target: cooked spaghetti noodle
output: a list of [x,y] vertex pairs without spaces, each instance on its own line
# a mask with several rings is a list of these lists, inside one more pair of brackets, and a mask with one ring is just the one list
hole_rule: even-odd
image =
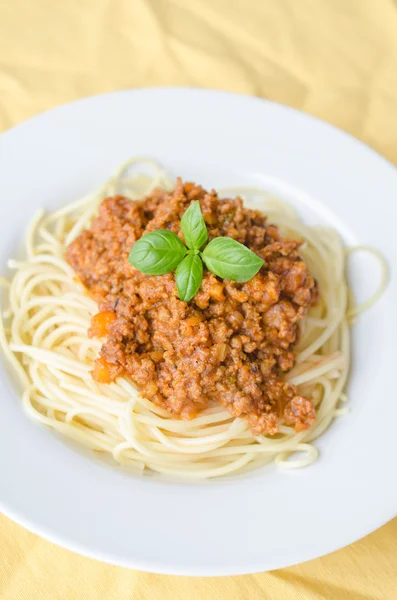
[[[295,349],[296,363],[285,379],[316,405],[316,422],[308,429],[299,432],[283,424],[278,435],[253,435],[246,420],[232,417],[222,406],[211,406],[191,420],[177,420],[165,410],[141,396],[132,382],[123,376],[108,385],[96,383],[90,374],[102,343],[86,336],[92,317],[97,311],[97,303],[89,297],[65,259],[66,248],[90,223],[103,199],[112,194],[123,194],[133,200],[141,198],[157,187],[172,189],[173,183],[157,164],[147,159],[134,159],[124,165],[103,188],[49,215],[41,211],[33,218],[25,239],[25,259],[9,260],[8,267],[15,272],[10,282],[2,279],[8,301],[1,319],[0,339],[3,350],[18,374],[23,386],[23,405],[29,416],[93,450],[110,454],[116,462],[139,471],[150,470],[170,475],[201,479],[242,472],[272,461],[284,468],[302,467],[316,460],[318,452],[312,442],[326,429],[334,418],[345,413],[345,386],[349,369],[350,339],[348,319],[359,313],[360,307],[348,308],[349,294],[345,275],[346,257],[353,249],[345,250],[337,233],[330,228],[305,226],[289,205],[258,190],[233,189],[234,194],[239,193],[263,212],[289,237],[304,240],[300,253],[321,290],[320,300],[300,323],[301,335]],[[132,166],[147,163],[154,171],[153,175],[128,175]],[[371,299],[365,303],[365,309],[380,296],[386,281],[386,272],[384,268],[381,286]]]

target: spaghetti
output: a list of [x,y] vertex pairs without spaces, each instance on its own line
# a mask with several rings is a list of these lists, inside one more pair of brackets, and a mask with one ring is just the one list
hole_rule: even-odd
[[[349,292],[345,276],[346,257],[355,248],[344,249],[336,231],[321,227],[308,227],[301,222],[290,206],[262,191],[238,189],[228,190],[243,195],[277,224],[284,235],[305,241],[299,251],[321,290],[320,302],[311,308],[300,324],[301,336],[295,348],[296,364],[286,377],[286,381],[297,386],[300,394],[311,399],[316,408],[316,421],[308,430],[297,432],[290,426],[281,425],[279,434],[254,436],[245,420],[232,417],[222,406],[211,406],[191,420],[176,420],[165,410],[141,396],[132,382],[123,376],[107,386],[93,381],[90,374],[102,343],[86,336],[92,317],[97,311],[97,304],[89,297],[65,259],[66,248],[92,220],[101,201],[109,195],[122,194],[134,200],[149,194],[157,187],[172,189],[173,183],[162,168],[149,159],[138,158],[127,162],[103,188],[53,213],[38,212],[32,221],[25,240],[25,260],[9,260],[8,267],[16,272],[10,282],[2,280],[9,303],[1,318],[0,339],[3,350],[17,372],[23,386],[23,405],[29,416],[95,451],[109,454],[120,464],[141,472],[146,469],[174,476],[202,479],[243,472],[272,461],[284,468],[303,467],[315,461],[319,452],[312,443],[329,425],[334,418],[346,412],[344,390],[348,374],[350,347],[349,320],[360,312],[360,307],[349,308]],[[130,169],[144,164],[154,171],[153,175],[130,174]],[[384,267],[381,286],[363,307],[368,308],[379,296],[387,281]]]

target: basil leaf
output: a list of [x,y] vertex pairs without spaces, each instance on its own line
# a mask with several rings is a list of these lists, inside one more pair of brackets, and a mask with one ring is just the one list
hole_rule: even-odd
[[186,302],[192,299],[197,292],[199,290],[203,275],[203,267],[201,258],[197,255],[190,255],[192,254],[186,256],[182,262],[177,267],[175,275],[178,292],[180,299]]
[[173,271],[182,260],[186,254],[187,249],[176,234],[168,230],[157,230],[152,232],[144,234],[133,246],[129,254],[128,260],[134,267],[143,273],[150,275],[161,275]]
[[237,282],[245,282],[251,279],[259,270],[265,262],[245,246],[231,238],[225,237],[219,237],[213,239],[206,247],[202,254],[202,258],[208,269],[216,275],[225,279],[230,279]]
[[207,228],[201,212],[199,201],[194,201],[185,212],[182,217],[180,224],[185,240],[187,246],[192,249],[200,249],[207,240],[208,236]]

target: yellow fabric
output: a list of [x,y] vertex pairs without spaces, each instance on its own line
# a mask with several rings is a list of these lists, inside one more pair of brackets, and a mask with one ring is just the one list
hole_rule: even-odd
[[[296,107],[333,123],[366,142],[397,164],[397,3],[390,0],[0,0],[0,132],[47,108],[85,96],[116,89],[160,85],[188,85],[230,90],[263,96]],[[137,600],[213,599],[354,600],[391,599],[397,597],[397,520],[393,521],[365,539],[329,556],[292,568],[250,576],[219,578],[187,578],[145,574],[85,559],[42,540],[4,517],[0,517],[0,600],[40,599]]]

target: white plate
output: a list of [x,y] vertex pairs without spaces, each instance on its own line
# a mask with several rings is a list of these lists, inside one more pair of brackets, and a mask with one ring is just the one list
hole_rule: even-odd
[[[356,140],[326,124],[282,106],[244,96],[190,89],[154,89],[114,93],[90,98],[49,111],[0,136],[1,227],[0,258],[2,266],[13,253],[26,224],[38,207],[57,207],[97,187],[124,159],[136,154],[156,157],[172,172],[210,186],[255,185],[275,191],[296,205],[308,220],[329,223],[340,230],[347,243],[368,243],[380,249],[389,261],[392,277],[387,291],[376,306],[364,314],[354,332],[354,362],[349,389],[351,414],[334,422],[318,442],[321,458],[312,466],[288,473],[271,466],[244,476],[204,484],[174,483],[158,479],[129,476],[116,468],[106,466],[25,417],[17,391],[5,368],[1,373],[0,466],[0,506],[6,515],[42,536],[77,552],[113,563],[155,572],[200,575],[238,574],[278,568],[314,558],[357,540],[396,515],[397,487],[395,475],[397,406],[395,390],[397,317],[396,270],[397,172],[390,164]],[[371,259],[364,257],[353,264],[354,283],[360,294],[367,294],[375,287],[378,274]]]

